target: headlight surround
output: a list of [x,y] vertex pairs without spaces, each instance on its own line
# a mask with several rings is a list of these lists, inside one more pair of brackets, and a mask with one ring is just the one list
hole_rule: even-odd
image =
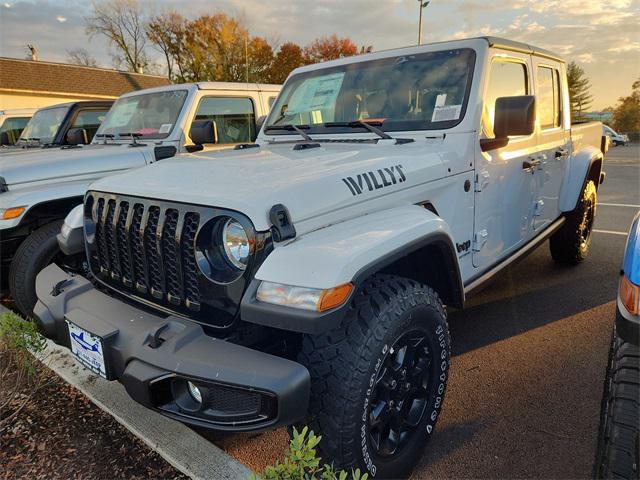
[[250,225],[240,219],[225,215],[216,217],[207,222],[198,233],[196,244],[196,258],[199,269],[206,277],[218,284],[228,284],[234,282],[244,274],[248,266],[254,251],[254,235]]

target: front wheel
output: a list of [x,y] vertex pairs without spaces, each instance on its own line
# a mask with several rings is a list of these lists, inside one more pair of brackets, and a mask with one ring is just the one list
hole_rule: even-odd
[[589,180],[586,184],[575,210],[567,214],[565,224],[550,237],[550,249],[552,257],[556,263],[571,264],[576,264],[585,260],[587,256],[591,242],[593,227],[595,219],[597,198],[597,191],[594,181]]
[[39,272],[51,263],[55,263],[61,266],[65,271],[75,271],[82,262],[82,258],[67,257],[59,249],[56,236],[60,231],[63,221],[54,221],[35,230],[21,243],[12,260],[9,273],[9,289],[19,311],[24,315],[28,317],[32,315],[37,299],[35,288],[36,277]]
[[310,428],[323,437],[319,447],[323,461],[345,469],[358,468],[377,478],[397,478],[409,475],[432,434],[444,399],[450,359],[450,341],[446,314],[440,298],[433,290],[414,281],[389,275],[378,275],[371,278],[355,297],[349,314],[343,327],[323,335],[305,335],[300,360],[311,372]]

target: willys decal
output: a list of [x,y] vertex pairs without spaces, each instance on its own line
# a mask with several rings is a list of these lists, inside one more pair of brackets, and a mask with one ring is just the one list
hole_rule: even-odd
[[387,167],[358,174],[354,177],[350,176],[341,179],[349,189],[353,196],[361,194],[366,190],[371,191],[391,186],[397,183],[402,183],[406,181],[406,177],[402,165],[397,165],[393,166]]

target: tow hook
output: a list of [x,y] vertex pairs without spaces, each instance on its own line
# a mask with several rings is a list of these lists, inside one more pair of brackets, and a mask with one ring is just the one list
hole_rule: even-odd
[[62,293],[63,292],[65,287],[69,285],[73,282],[73,278],[70,278],[60,281],[54,285],[51,292],[51,296],[55,297]]

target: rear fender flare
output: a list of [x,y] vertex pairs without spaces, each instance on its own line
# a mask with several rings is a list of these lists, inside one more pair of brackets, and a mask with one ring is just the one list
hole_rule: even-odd
[[562,188],[560,198],[560,210],[565,213],[573,211],[588,180],[593,177],[598,188],[600,174],[602,169],[603,156],[600,150],[594,147],[588,147],[581,150],[571,157],[571,164],[568,173],[565,177]]

